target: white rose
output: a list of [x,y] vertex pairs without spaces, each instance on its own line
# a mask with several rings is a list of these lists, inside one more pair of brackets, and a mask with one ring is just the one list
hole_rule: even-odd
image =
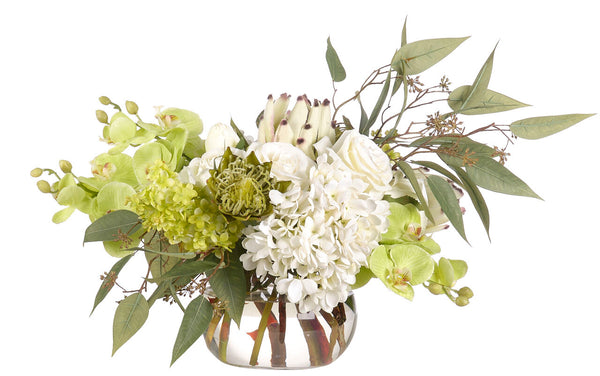
[[207,135],[206,140],[205,147],[207,153],[215,151],[219,151],[222,155],[227,148],[228,147],[235,147],[240,140],[239,136],[236,133],[231,127],[226,125],[222,123],[217,123],[210,128]]
[[332,148],[342,160],[354,173],[358,177],[365,182],[369,184],[372,189],[381,193],[387,192],[390,188],[389,184],[393,176],[389,157],[370,139],[366,136],[361,134],[356,130],[345,131],[341,136],[332,147]]
[[248,150],[248,154],[253,151],[261,163],[268,162],[272,162],[271,171],[271,175],[280,181],[291,181],[301,184],[307,181],[310,168],[315,165],[314,161],[298,148],[288,143],[274,142],[256,143],[251,145]]

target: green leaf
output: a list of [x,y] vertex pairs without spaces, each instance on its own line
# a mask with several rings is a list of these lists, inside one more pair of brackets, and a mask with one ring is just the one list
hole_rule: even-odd
[[463,184],[461,180],[445,168],[434,162],[428,161],[414,161],[411,163],[414,163],[430,169],[435,171],[443,175],[456,183],[463,188]]
[[462,98],[463,100],[462,104],[458,111],[459,113],[463,110],[477,105],[483,100],[487,90],[491,76],[493,64],[493,59],[496,46],[480,70],[473,83],[465,93]]
[[113,241],[118,238],[120,234],[133,234],[141,227],[141,221],[136,213],[126,210],[118,210],[109,213],[101,217],[90,225],[85,231],[84,242],[105,241]]
[[173,349],[172,354],[171,365],[173,365],[176,360],[206,331],[212,318],[213,308],[211,304],[207,299],[200,295],[189,303],[188,307],[186,308],[176,340]]
[[343,81],[346,77],[346,73],[344,68],[340,60],[336,51],[333,47],[331,43],[329,36],[327,40],[326,59],[333,82],[339,82]]
[[133,254],[131,254],[122,258],[113,265],[108,274],[103,281],[96,295],[94,302],[93,308],[90,315],[94,312],[95,308],[100,304],[111,290],[118,275],[127,262],[132,258]]
[[466,115],[476,115],[501,112],[528,106],[528,105],[496,92],[488,89],[481,96],[478,102],[471,101],[468,106],[465,104],[468,95],[471,91],[472,86],[467,85],[456,88],[448,97],[448,104],[454,112]]
[[369,130],[374,123],[375,123],[377,119],[389,92],[391,76],[391,71],[389,71],[386,78],[383,88],[370,116],[369,117],[364,129],[360,128],[360,133],[363,134],[368,135]]
[[470,166],[466,166],[466,171],[468,175],[474,183],[483,188],[496,192],[512,195],[531,197],[541,199],[536,193],[532,191],[530,187],[500,163],[491,158],[485,157],[480,157],[477,162]]
[[240,262],[232,257],[228,266],[224,268],[220,268],[216,270],[210,281],[211,286],[217,298],[225,303],[227,312],[230,316],[239,326],[246,296],[246,283],[244,270]]
[[406,28],[407,24],[407,15],[405,18],[401,35],[401,46],[403,46],[407,44],[407,32]]
[[427,202],[422,192],[417,178],[411,166],[407,163],[403,161],[396,161],[396,165],[400,168],[409,181],[414,190],[421,205],[428,219],[434,222],[433,217],[428,207]]
[[426,70],[440,61],[447,56],[463,42],[469,37],[462,38],[450,38],[430,39],[413,42],[405,44],[397,51],[392,60],[392,68],[401,74],[406,75],[412,75],[420,73]]
[[465,234],[462,213],[458,200],[456,197],[454,190],[446,180],[436,175],[431,175],[427,177],[427,182],[432,192],[439,203],[444,213],[448,218],[450,222],[457,231],[463,238],[464,240],[468,242]]
[[159,283],[167,279],[171,279],[188,276],[195,276],[206,272],[215,268],[218,265],[215,262],[206,260],[196,260],[182,263],[177,265],[167,272],[163,274],[160,277],[149,280],[154,283]]
[[466,191],[470,198],[472,202],[474,207],[478,214],[489,238],[489,232],[490,220],[489,211],[486,203],[484,198],[476,184],[472,182],[471,178],[468,175],[465,171],[460,168],[454,168],[454,169],[460,178],[462,183],[462,186]]
[[169,252],[157,251],[152,249],[146,248],[133,248],[136,250],[140,250],[148,253],[155,254],[163,256],[176,258],[181,259],[190,259],[196,257],[196,253],[192,252]]
[[112,355],[138,331],[143,325],[147,319],[149,312],[149,307],[147,302],[141,293],[134,293],[120,302],[116,310],[113,323],[113,346]]
[[357,97],[357,101],[358,101],[361,113],[359,125],[359,132],[366,135],[365,130],[368,132],[368,130],[366,126],[368,122],[368,116],[364,108],[361,100],[359,95],[359,97]]
[[234,122],[232,118],[230,120],[230,125],[239,138],[239,140],[240,140],[236,146],[236,148],[243,150],[247,150],[246,149],[249,145],[244,135]]
[[596,114],[568,114],[566,115],[535,117],[514,121],[510,126],[511,131],[518,137],[526,139],[539,139],[554,134],[570,127]]

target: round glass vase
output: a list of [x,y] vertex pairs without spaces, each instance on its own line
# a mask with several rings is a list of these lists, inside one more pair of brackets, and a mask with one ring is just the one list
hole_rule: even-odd
[[220,360],[229,365],[252,368],[291,369],[304,369],[322,366],[329,364],[338,358],[348,346],[353,336],[356,325],[356,314],[354,297],[351,292],[345,303],[341,303],[333,309],[331,313],[325,311],[304,313],[299,312],[296,304],[288,302],[285,296],[272,297],[268,291],[260,290],[249,294],[246,299],[241,320],[240,327],[221,311],[215,311],[213,315],[213,323],[204,335],[208,349]]

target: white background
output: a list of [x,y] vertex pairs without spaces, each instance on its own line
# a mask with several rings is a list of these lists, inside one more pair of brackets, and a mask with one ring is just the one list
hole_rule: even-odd
[[[490,88],[534,106],[482,119],[465,119],[471,127],[541,115],[599,112],[597,43],[600,27],[590,1],[438,1],[373,1],[361,3],[335,1],[212,1],[210,6],[198,1],[25,1],[3,2],[0,8],[0,101],[3,154],[1,229],[2,237],[0,325],[0,373],[7,375],[60,374],[66,375],[253,374],[261,373],[224,366],[212,357],[200,340],[170,369],[169,360],[182,313],[175,307],[156,304],[144,328],[111,358],[112,317],[119,294],[112,295],[88,318],[101,273],[109,270],[115,260],[94,245],[81,246],[88,219],[79,213],[60,226],[49,222],[59,205],[37,191],[29,172],[34,166],[57,168],[58,159],[70,159],[77,174],[89,176],[89,161],[106,148],[98,139],[102,127],[94,120],[100,94],[117,101],[135,100],[149,119],[155,105],[176,106],[198,112],[207,126],[217,122],[228,122],[231,117],[250,133],[268,94],[285,92],[322,99],[332,94],[324,53],[330,35],[349,76],[340,86],[340,97],[348,97],[372,69],[387,63],[400,43],[401,24],[408,15],[408,41],[428,38],[473,36],[421,80],[433,84],[445,73],[456,87],[470,83],[495,45],[499,41]],[[520,140],[510,151],[509,168],[528,183],[545,201],[485,193],[492,214],[491,244],[466,199],[468,247],[452,229],[437,237],[446,256],[466,259],[471,267],[465,281],[477,294],[468,307],[462,308],[419,287],[413,303],[394,295],[376,281],[356,293],[360,320],[352,345],[337,362],[310,374],[374,373],[422,375],[599,374],[598,269],[599,262],[597,186],[599,121],[598,115],[557,136],[537,141]]]

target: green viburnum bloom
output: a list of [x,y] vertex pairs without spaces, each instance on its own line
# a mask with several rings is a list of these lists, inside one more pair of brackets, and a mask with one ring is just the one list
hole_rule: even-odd
[[225,152],[218,167],[210,170],[211,177],[207,180],[207,185],[213,193],[219,210],[226,215],[242,220],[257,219],[270,213],[272,209],[269,198],[269,192],[274,189],[283,190],[287,182],[277,182],[275,178],[270,177],[271,162],[261,163],[252,151],[246,158],[236,157],[229,147]]
[[435,264],[429,253],[416,245],[406,244],[399,244],[390,246],[381,245],[374,249],[369,258],[369,267],[373,274],[377,277],[391,290],[397,294],[406,298],[412,300],[414,296],[413,286],[421,284],[429,279],[434,271]]
[[215,251],[219,254],[221,249],[231,250],[235,245],[241,234],[243,226],[240,221],[228,219],[221,213],[211,199],[209,193],[196,189],[193,185],[181,183],[176,174],[163,161],[156,161],[148,170],[147,178],[149,182],[142,191],[138,192],[130,198],[131,208],[142,218],[144,228],[162,231],[171,244],[181,244],[184,249],[188,251],[202,253]]

